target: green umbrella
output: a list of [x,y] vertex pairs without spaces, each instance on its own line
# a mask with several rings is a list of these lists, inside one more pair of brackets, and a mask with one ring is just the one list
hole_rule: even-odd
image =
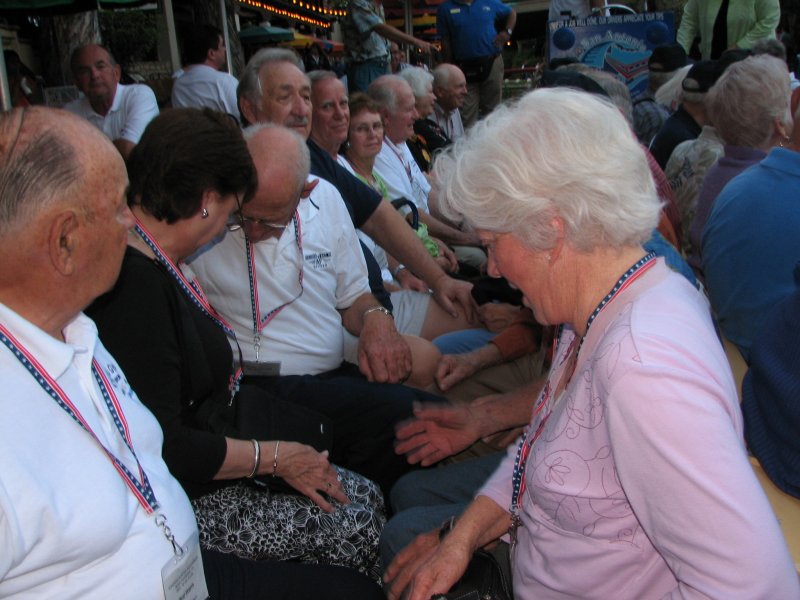
[[0,14],[4,11],[24,12],[30,14],[44,13],[51,14],[61,14],[94,10],[101,8],[110,9],[115,8],[132,7],[146,4],[153,0],[0,0]]
[[270,26],[254,26],[239,32],[239,37],[242,43],[275,43],[292,40],[294,39],[294,33],[290,30],[282,28]]

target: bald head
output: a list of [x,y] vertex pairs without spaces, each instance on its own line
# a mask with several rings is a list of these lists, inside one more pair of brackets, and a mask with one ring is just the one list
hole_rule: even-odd
[[91,164],[85,160],[87,151],[94,149],[106,149],[121,163],[121,159],[107,138],[97,129],[84,120],[68,112],[40,107],[13,110],[0,116],[0,236],[32,224],[38,214],[56,204],[79,205],[84,199],[78,188]]
[[384,75],[372,82],[368,89],[368,95],[378,104],[385,127],[385,134],[393,143],[398,144],[402,143],[413,135],[413,125],[418,116],[414,94],[409,84],[401,77],[394,75]]
[[458,66],[447,63],[443,63],[436,67],[433,72],[434,78],[433,87],[433,91],[437,99],[437,102],[442,109],[448,112],[460,108],[463,104],[467,94],[467,86],[464,74]]
[[244,133],[258,176],[258,188],[252,201],[243,208],[248,237],[255,241],[280,234],[283,227],[289,223],[300,200],[306,192],[310,166],[309,150],[303,138],[293,130],[273,124],[261,124],[246,128]]
[[127,176],[122,158],[108,139],[87,121],[64,111],[36,107],[15,110],[0,117],[0,249],[5,259],[0,266],[0,300],[54,336],[60,335],[61,328],[94,299],[112,286],[118,275],[132,218],[126,202]]

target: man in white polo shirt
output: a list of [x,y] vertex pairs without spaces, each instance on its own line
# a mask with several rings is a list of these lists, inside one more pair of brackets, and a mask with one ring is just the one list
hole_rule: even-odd
[[[229,231],[221,241],[195,259],[190,265],[212,305],[230,323],[236,333],[233,354],[242,356],[246,383],[258,385],[277,397],[325,415],[333,424],[333,451],[330,460],[375,480],[385,492],[410,466],[393,452],[394,425],[410,416],[413,401],[438,401],[432,396],[397,383],[410,375],[411,366],[410,348],[395,328],[392,315],[370,294],[364,259],[347,208],[335,188],[326,181],[308,177],[310,157],[307,145],[296,132],[273,124],[264,124],[245,131],[258,174],[259,188],[253,200],[242,207],[237,230]],[[343,328],[358,338],[357,358],[345,361]]]
[[227,66],[226,48],[221,31],[215,27],[208,25],[195,25],[184,34],[184,57],[186,65],[183,73],[174,83],[171,99],[173,107],[179,108],[184,107],[208,108],[227,113],[239,120],[239,112],[236,95],[238,80],[224,70]]
[[[3,383],[0,410],[0,598],[174,598],[187,591],[186,599],[207,597],[193,510],[179,483],[170,474],[161,456],[162,432],[155,418],[138,400],[118,366],[99,341],[95,324],[80,312],[96,297],[109,289],[117,277],[133,218],[126,204],[127,176],[123,162],[102,134],[69,113],[43,108],[16,109],[0,118],[0,249],[4,257],[0,269],[0,366]],[[186,567],[188,580],[174,588],[177,595],[165,595],[165,589]]]
[[147,125],[159,112],[155,94],[148,86],[140,84],[126,85],[120,84],[121,68],[107,49],[99,45],[92,44],[76,48],[71,57],[71,68],[77,86],[84,96],[66,105],[65,109],[86,119],[104,133],[113,143],[125,160],[138,142]]
[[[278,125],[259,125],[247,130],[249,147],[259,174],[259,188],[254,200],[243,208],[240,227],[190,263],[212,305],[227,319],[237,333],[233,351],[242,353],[245,375],[314,375],[339,368],[343,360],[344,328],[360,338],[359,365],[368,379],[378,381],[400,381],[409,376],[411,364],[410,350],[394,326],[392,316],[370,293],[365,262],[351,221],[341,196],[329,182],[309,177],[309,152],[303,140],[291,130]],[[266,365],[274,365],[268,373]]]

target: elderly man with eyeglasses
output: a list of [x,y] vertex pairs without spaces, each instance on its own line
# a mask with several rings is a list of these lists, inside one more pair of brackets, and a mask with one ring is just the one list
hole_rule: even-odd
[[[437,401],[436,397],[394,382],[404,381],[411,373],[411,355],[407,344],[394,327],[392,316],[370,293],[365,262],[347,208],[332,184],[309,176],[309,150],[301,136],[289,129],[271,123],[249,127],[244,133],[258,173],[259,186],[254,198],[239,211],[224,239],[190,263],[211,303],[235,330],[246,382],[259,386],[276,396],[323,414],[333,422],[335,442],[365,464],[358,471],[377,481],[386,492],[397,477],[411,468],[393,452],[394,425],[410,416],[413,401]],[[347,345],[348,333],[354,336]]]

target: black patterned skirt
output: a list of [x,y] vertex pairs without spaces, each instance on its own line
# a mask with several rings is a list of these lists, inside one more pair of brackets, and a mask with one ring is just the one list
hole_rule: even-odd
[[383,496],[377,485],[359,474],[336,467],[350,503],[345,505],[331,500],[336,509],[333,513],[326,513],[307,497],[297,494],[278,493],[265,488],[257,488],[242,481],[192,501],[200,532],[200,542],[203,547],[254,560],[283,560],[343,566],[355,569],[380,583],[381,572],[378,542],[386,520]]

